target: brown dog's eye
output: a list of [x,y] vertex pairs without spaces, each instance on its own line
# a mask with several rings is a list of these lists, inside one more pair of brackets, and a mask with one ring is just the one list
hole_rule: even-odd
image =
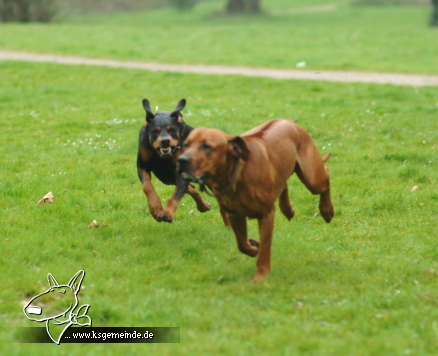
[[183,148],[186,149],[190,146],[189,145],[188,143],[183,143]]
[[212,147],[211,146],[207,144],[203,144],[202,146],[202,150],[207,151],[213,150],[212,149]]

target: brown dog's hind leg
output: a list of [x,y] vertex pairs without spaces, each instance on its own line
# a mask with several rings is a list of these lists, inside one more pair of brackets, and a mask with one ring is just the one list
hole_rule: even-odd
[[327,223],[331,221],[334,215],[334,209],[330,195],[330,187],[328,169],[323,164],[321,158],[319,163],[310,162],[314,164],[309,164],[304,160],[298,163],[295,169],[295,171],[300,179],[302,181],[312,194],[320,195],[319,209],[322,216]]
[[247,237],[247,225],[246,218],[247,217],[233,214],[227,214],[228,218],[228,222],[229,222],[234,233],[237,241],[239,251],[251,257],[255,257],[258,253],[258,249],[256,245],[256,241],[252,240],[250,241]]
[[197,210],[201,212],[206,212],[210,210],[211,209],[211,205],[202,199],[202,197],[200,194],[192,184],[188,184],[187,192],[194,200],[196,202]]
[[280,209],[289,221],[290,220],[292,219],[295,213],[292,207],[291,201],[290,201],[288,193],[288,189],[287,184],[286,185],[280,196],[279,201],[279,205]]
[[270,261],[272,240],[273,234],[274,222],[275,210],[273,206],[271,211],[258,220],[260,239],[259,250],[257,262],[257,269],[253,279],[253,282],[257,283],[267,278],[270,271]]

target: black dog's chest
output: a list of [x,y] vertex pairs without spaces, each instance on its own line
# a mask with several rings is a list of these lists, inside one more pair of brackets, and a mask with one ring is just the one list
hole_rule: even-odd
[[[142,182],[144,178],[141,172],[142,171],[152,172],[163,184],[170,185],[176,185],[177,181],[176,168],[176,162],[175,155],[178,155],[180,148],[176,148],[176,152],[173,152],[173,156],[168,159],[164,159],[159,156],[156,149],[154,149],[150,141],[149,133],[150,125],[146,125],[141,128],[139,135],[139,149],[137,163],[139,177]],[[178,134],[179,139],[178,146],[185,140],[188,135],[193,129],[192,127],[183,123],[179,124],[172,121],[165,123],[162,118],[153,125],[159,124],[160,127],[165,127],[173,125],[173,127]]]
[[158,155],[154,156],[150,163],[152,169],[151,170],[159,180],[163,183],[167,185],[176,185],[176,168],[171,157],[169,160],[164,160],[158,157]]

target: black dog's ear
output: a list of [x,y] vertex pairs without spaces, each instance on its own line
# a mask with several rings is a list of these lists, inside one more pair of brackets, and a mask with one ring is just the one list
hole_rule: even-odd
[[146,112],[146,121],[149,122],[151,120],[153,120],[155,116],[152,112],[151,107],[150,109],[150,104],[148,99],[143,99],[142,103],[144,108]]
[[183,123],[182,118],[182,114],[179,112],[184,109],[186,104],[186,99],[181,99],[178,104],[174,111],[170,114],[171,117],[178,120],[179,123]]
[[186,104],[186,99],[181,99],[178,104],[174,111],[174,112],[176,111],[180,111],[184,109]]
[[247,161],[248,160],[250,151],[249,151],[245,142],[240,136],[237,136],[229,140],[229,144],[231,147],[233,156],[238,157],[245,161]]

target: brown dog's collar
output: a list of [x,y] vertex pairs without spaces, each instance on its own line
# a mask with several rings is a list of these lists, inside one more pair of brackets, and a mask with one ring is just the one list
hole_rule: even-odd
[[240,159],[238,158],[233,172],[232,177],[227,187],[221,192],[217,194],[212,193],[214,192],[209,192],[205,183],[200,184],[200,188],[201,192],[205,192],[208,195],[216,198],[224,195],[229,192],[234,185],[237,179],[237,176],[239,172],[240,164]]

